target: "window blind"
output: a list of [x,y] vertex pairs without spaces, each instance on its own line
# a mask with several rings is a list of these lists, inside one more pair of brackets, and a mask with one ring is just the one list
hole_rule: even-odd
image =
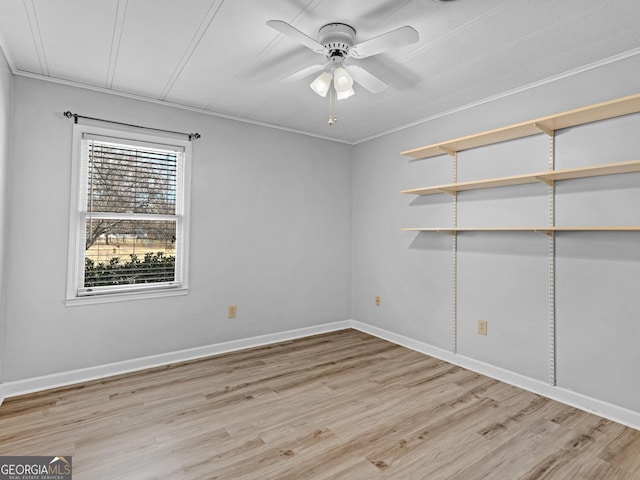
[[86,187],[86,198],[80,207],[85,216],[84,241],[84,280],[78,291],[78,295],[89,295],[141,288],[148,286],[169,288],[179,284],[180,276],[176,255],[179,251],[181,210],[181,165],[184,154],[182,148],[86,135],[83,139],[83,156],[86,160],[83,181]]

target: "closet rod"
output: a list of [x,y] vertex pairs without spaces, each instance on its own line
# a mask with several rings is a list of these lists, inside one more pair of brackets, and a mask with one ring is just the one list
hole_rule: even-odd
[[74,118],[74,123],[78,123],[78,118],[84,119],[114,124],[131,127],[144,129],[167,133],[187,136],[191,142],[192,139],[198,139],[202,136],[198,133],[187,133],[174,131],[143,126],[131,124],[110,120],[80,115],[69,111],[67,111],[62,114],[67,118]]

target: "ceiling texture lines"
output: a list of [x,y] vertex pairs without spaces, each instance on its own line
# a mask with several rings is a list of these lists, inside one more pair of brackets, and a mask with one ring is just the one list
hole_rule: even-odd
[[445,116],[450,115],[494,101],[547,84],[612,63],[636,56],[640,56],[640,47],[587,65],[583,65],[574,69],[566,71],[551,77],[547,77],[540,80],[522,86],[471,102],[449,110],[440,112],[429,117],[423,118],[418,121],[401,125],[367,138],[363,138],[353,144],[362,143],[375,138],[403,130],[404,129],[422,124]]
[[[287,22],[295,26],[298,26],[299,22],[310,14],[323,0],[309,0],[304,6],[293,18],[287,19]],[[278,35],[281,39],[285,37]]]
[[[265,53],[269,51],[271,47],[281,41],[287,41],[284,36],[280,34],[276,34],[272,40],[235,76],[217,93],[209,101],[204,108],[207,110],[213,109],[217,99],[223,95],[228,89],[233,84],[247,71],[253,66],[258,59],[263,57]],[[307,16],[322,0],[309,0],[304,6],[289,23],[294,24]]]
[[258,59],[262,57],[264,53],[268,51],[271,46],[277,41],[277,38],[273,38],[275,39],[271,42],[254,57],[252,61],[247,64],[237,75],[230,79],[224,87],[220,89],[220,91],[209,101],[204,108],[206,110],[210,110],[214,108],[215,103],[218,98],[224,95],[226,90],[238,81],[238,79],[242,77],[244,73],[250,69]]
[[[387,29],[387,21],[394,16],[397,12],[401,12],[406,7],[411,4],[415,0],[406,0],[403,2],[396,2],[391,10],[384,15],[380,15],[377,19],[375,23],[371,26],[370,30],[379,30],[384,33]],[[376,70],[378,72],[383,72],[396,65],[401,65],[411,56],[407,55],[388,56],[389,60],[382,57],[380,62]],[[362,40],[356,31],[356,41]]]
[[117,6],[110,52],[109,57],[109,62],[107,76],[105,83],[105,88],[112,89],[114,77],[116,69],[119,50],[123,32],[128,0],[117,0]]
[[402,59],[403,62],[409,60],[441,45],[445,45],[454,37],[469,31],[474,25],[503,11],[505,5],[501,5],[488,9],[481,14],[471,17],[470,19],[459,24],[455,27],[427,42],[424,42],[422,46],[416,48],[412,51],[406,54]]
[[[416,0],[406,0],[402,2],[398,1],[393,4],[389,11],[382,15],[376,16],[376,20],[371,26],[370,24],[369,30],[379,30],[381,34],[388,31],[389,19],[393,18],[396,13],[401,13],[403,9],[404,9]],[[357,39],[362,41],[362,38]]]
[[[448,73],[457,72],[462,72],[471,65],[482,64],[495,54],[507,56],[506,52],[510,50],[518,50],[518,48],[534,42],[541,38],[545,38],[551,35],[553,31],[559,28],[568,29],[571,24],[578,23],[586,19],[604,8],[602,5],[597,5],[592,8],[585,8],[571,16],[565,17],[560,21],[550,15],[553,19],[548,23],[544,23],[528,32],[522,32],[521,36],[514,38],[510,41],[497,46],[490,52],[486,51],[467,60],[454,65]],[[566,57],[570,60],[576,51],[584,47],[587,43],[583,43],[571,46],[569,41],[567,47],[563,52],[558,52],[549,50],[547,55],[537,65],[536,70],[542,65],[555,61],[562,55]],[[520,62],[514,64],[512,68],[519,68],[521,64],[526,69],[535,68],[529,65],[525,65],[523,58]],[[499,74],[486,82],[495,82],[496,78],[502,77],[511,74],[511,72]],[[587,41],[597,43],[602,40],[595,36]],[[538,48],[545,49],[544,44],[540,43]],[[436,75],[444,75],[443,71]],[[535,70],[530,74],[535,75]],[[567,72],[561,72],[562,75]]]
[[[419,123],[572,76],[601,75],[596,66],[619,62],[614,71],[640,71],[640,1],[632,0],[423,0],[371,0],[356,2],[333,0],[187,0],[0,0],[0,46],[14,74],[124,96],[354,144]],[[355,71],[367,70],[388,88],[369,90],[356,78],[353,96],[337,101],[338,120],[329,127],[330,98],[319,96],[308,87],[321,70],[333,67],[330,61],[267,25],[269,19],[285,22],[316,41],[322,26],[338,22],[353,26],[356,44],[408,25],[419,34],[418,40],[362,58],[347,57],[345,65]],[[629,75],[619,78],[628,94],[638,93]],[[594,102],[607,100],[607,84],[593,92]]]
[[35,7],[33,1],[34,0],[23,0],[23,2],[29,25],[31,34],[36,52],[42,75],[46,76],[50,76],[44,45],[41,34]]
[[160,95],[160,99],[165,100],[181,74],[206,32],[214,18],[218,13],[224,2],[224,0],[212,0],[211,4],[206,15],[203,19],[193,37],[189,45],[185,51]]

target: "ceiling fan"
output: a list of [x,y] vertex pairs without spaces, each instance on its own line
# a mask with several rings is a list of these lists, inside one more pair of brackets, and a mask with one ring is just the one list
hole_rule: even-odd
[[356,31],[352,26],[342,23],[329,23],[319,28],[317,41],[282,20],[269,20],[267,25],[315,52],[324,55],[326,59],[325,63],[312,65],[286,77],[282,80],[293,81],[300,80],[314,73],[321,72],[309,86],[314,92],[323,97],[330,93],[330,113],[328,122],[330,126],[337,120],[335,113],[335,101],[350,97],[354,94],[353,85],[354,81],[372,93],[379,93],[387,88],[387,84],[357,64],[345,64],[345,60],[349,58],[357,60],[415,43],[419,40],[418,32],[410,26],[404,26],[365,41],[355,44]]

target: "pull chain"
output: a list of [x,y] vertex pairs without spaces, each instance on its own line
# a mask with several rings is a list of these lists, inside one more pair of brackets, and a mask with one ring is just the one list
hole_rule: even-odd
[[330,99],[330,110],[329,115],[328,124],[330,127],[334,124],[333,123],[337,122],[337,117],[336,113],[337,109],[336,100],[336,93],[334,89],[335,88],[330,87],[329,91]]

